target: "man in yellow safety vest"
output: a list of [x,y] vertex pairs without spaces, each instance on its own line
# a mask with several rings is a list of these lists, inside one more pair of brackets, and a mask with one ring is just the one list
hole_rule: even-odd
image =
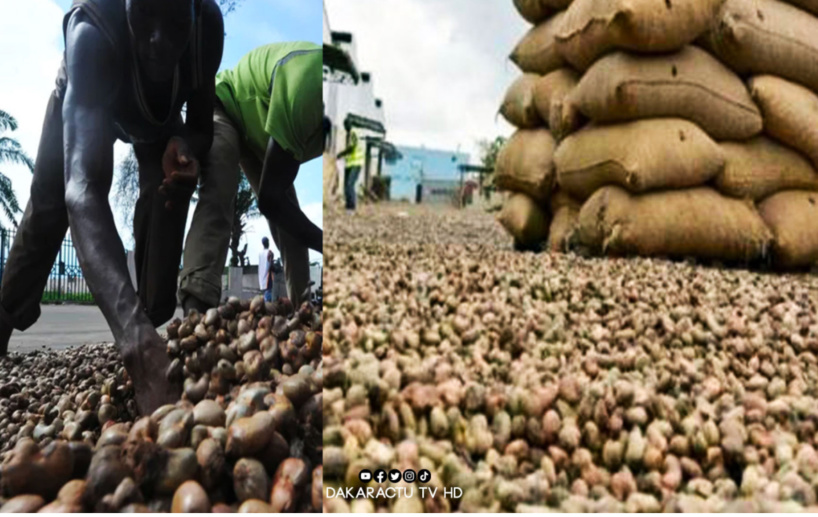
[[365,160],[364,155],[363,145],[356,129],[350,129],[348,136],[349,145],[345,150],[338,154],[338,158],[342,158],[346,157],[345,168],[344,189],[346,205],[346,209],[351,212],[355,210],[356,206],[356,184]]

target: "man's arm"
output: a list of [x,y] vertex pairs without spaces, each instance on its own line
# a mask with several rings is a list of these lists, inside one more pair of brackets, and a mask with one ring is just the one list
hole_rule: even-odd
[[117,340],[125,334],[126,328],[142,321],[138,300],[127,272],[124,250],[118,235],[108,199],[113,173],[113,140],[111,134],[111,106],[113,90],[120,68],[117,64],[117,57],[110,44],[98,29],[75,16],[69,23],[66,56],[66,65],[69,79],[63,109],[66,175],[66,202],[71,229],[81,266],[91,289]]
[[224,38],[223,18],[220,10],[213,0],[205,0],[202,4],[202,47],[203,71],[202,84],[187,102],[186,119],[178,134],[171,138],[163,158],[163,167],[166,177],[160,190],[172,195],[175,190],[181,199],[187,200],[198,182],[199,164],[206,156],[212,146],[214,125],[213,116],[215,101],[215,78],[222,59]]
[[108,199],[113,173],[113,144],[111,107],[114,92],[112,88],[121,72],[116,53],[99,30],[78,16],[73,16],[68,25],[66,47],[66,64],[69,78],[63,109],[65,164],[65,197],[70,226],[80,264],[89,287],[111,329],[127,370],[134,382],[138,407],[143,414],[149,413],[161,405],[177,399],[181,391],[181,385],[170,384],[164,374],[170,363],[163,342],[142,308],[128,273],[125,252],[118,234]]
[[186,140],[192,154],[201,161],[210,149],[213,139],[213,114],[216,97],[215,92],[215,78],[222,60],[223,53],[224,33],[223,17],[220,10],[213,0],[207,0],[202,3],[203,38],[202,36],[203,82],[198,91],[188,100],[185,127],[182,135]]
[[297,204],[287,196],[288,190],[292,187],[300,167],[299,162],[271,138],[268,144],[264,162],[258,196],[258,209],[267,218],[275,222],[282,229],[303,245],[316,251],[322,253],[323,235],[322,230],[309,220]]

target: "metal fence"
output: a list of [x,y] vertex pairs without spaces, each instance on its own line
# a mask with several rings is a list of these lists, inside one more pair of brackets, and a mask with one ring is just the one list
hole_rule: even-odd
[[[94,300],[84,279],[79,263],[75,248],[70,238],[66,238],[61,245],[59,253],[50,274],[41,301],[48,303],[80,303],[93,304]],[[0,281],[4,275],[6,263],[16,234],[16,230],[0,229]]]

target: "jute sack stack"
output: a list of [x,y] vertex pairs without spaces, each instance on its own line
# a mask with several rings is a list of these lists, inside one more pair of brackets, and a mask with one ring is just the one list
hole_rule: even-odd
[[717,21],[704,39],[707,46],[732,69],[743,75],[752,75],[770,74],[796,82],[818,93],[818,18],[805,11],[778,0],[726,0],[719,13]]
[[578,219],[581,204],[562,190],[558,190],[551,195],[550,202],[550,212],[552,218],[548,235],[546,249],[552,252],[563,252],[568,251],[569,243],[569,239],[573,233]]
[[575,0],[567,10],[555,38],[560,54],[572,65],[579,70],[585,70],[602,55],[614,49],[630,50],[641,53],[662,53],[674,51],[692,42],[708,28],[714,17],[722,0]]
[[323,153],[323,202],[324,206],[328,206],[336,200],[336,188],[338,184],[338,172],[336,162],[332,155],[328,153]]
[[720,196],[715,190],[704,187],[655,193],[633,196],[618,186],[608,186],[597,191],[583,206],[579,214],[578,235],[581,244],[604,254],[621,256],[626,255],[706,258],[734,262],[749,262],[764,256],[771,240],[771,234],[752,204]]
[[759,206],[759,211],[763,219],[772,231],[774,238],[772,256],[774,265],[781,269],[798,268],[811,265],[818,262],[818,207],[818,194],[810,192],[791,190],[778,193],[763,201]]
[[536,86],[542,78],[536,74],[524,74],[512,83],[507,92],[500,108],[500,112],[507,121],[518,128],[529,129],[543,126],[544,122],[538,109],[535,102],[535,98]]
[[532,74],[524,74],[514,81],[507,91],[501,105],[500,112],[506,120],[517,128],[530,129],[547,126],[557,141],[576,130],[581,124],[581,116],[576,107],[565,100],[578,83],[578,75],[570,69],[560,69],[543,76]]
[[804,10],[809,12],[814,15],[818,16],[818,0],[788,0],[788,4],[789,3]]
[[554,170],[553,157],[555,146],[555,142],[548,129],[539,129],[527,130],[522,129],[515,132],[498,154],[495,173],[495,185],[500,190],[524,193],[536,201],[544,204],[548,199],[554,183]]
[[708,135],[692,122],[680,119],[647,119],[623,124],[594,127],[586,127],[562,141],[555,152],[554,160],[559,188],[583,202],[600,188],[607,185],[616,184],[633,193],[643,193],[649,191],[684,188],[703,185],[712,179],[723,167],[724,161],[721,149]]
[[570,5],[571,0],[514,0],[514,5],[522,17],[531,24],[538,24],[554,14],[558,11],[563,10]]
[[673,54],[658,56],[640,56],[618,52],[603,57],[587,71],[568,99],[594,122],[613,122],[655,117],[677,117],[693,121],[716,140],[744,140],[762,131],[762,118],[745,85],[735,74],[704,51],[696,47],[688,46]]
[[527,248],[535,247],[547,239],[549,227],[548,215],[538,203],[525,194],[519,193],[512,193],[505,203],[497,218],[500,223],[514,238],[517,244]]
[[818,190],[818,174],[806,158],[799,153],[768,138],[761,136],[745,142],[724,142],[720,145],[725,161],[724,167],[715,178],[714,184],[718,191],[727,196],[758,201],[783,190],[803,190],[814,191]]
[[555,139],[559,141],[579,128],[581,123],[581,115],[574,104],[566,100],[579,83],[579,75],[570,68],[561,68],[550,73],[537,80],[534,86],[533,97],[535,107],[540,117],[547,125]]
[[565,61],[557,50],[555,37],[565,12],[559,12],[552,17],[542,22],[530,29],[513,50],[510,56],[511,61],[515,63],[523,73],[533,73],[544,75],[565,66]]
[[802,86],[777,77],[765,75],[756,77],[750,80],[751,95],[760,108],[764,119],[765,131],[768,135],[782,143],[798,150],[811,159],[813,166],[818,167],[818,96],[808,89]]

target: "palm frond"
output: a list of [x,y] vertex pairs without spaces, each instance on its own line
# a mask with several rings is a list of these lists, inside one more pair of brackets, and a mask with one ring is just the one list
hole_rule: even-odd
[[16,119],[6,112],[0,109],[0,130],[15,131],[18,127]]
[[13,189],[11,180],[6,176],[0,172],[0,209],[12,223],[16,229],[17,226],[16,215],[22,212],[19,205],[16,195]]
[[235,11],[238,6],[242,0],[218,0],[218,3],[222,11],[222,12],[225,17]]
[[34,162],[25,152],[20,144],[14,139],[7,137],[0,137],[0,162],[16,163],[26,166],[32,173],[34,169]]

